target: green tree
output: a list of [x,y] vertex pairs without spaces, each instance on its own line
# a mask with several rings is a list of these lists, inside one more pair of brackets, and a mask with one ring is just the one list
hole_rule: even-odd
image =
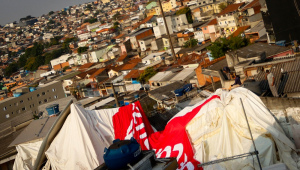
[[93,5],[89,4],[86,6],[86,10],[92,10],[92,6]]
[[10,64],[9,65],[4,71],[4,75],[8,77],[11,76],[14,72],[18,71],[18,64],[15,62],[14,62]]
[[48,23],[48,26],[50,24],[54,24],[56,22],[51,19]]
[[79,47],[77,50],[78,54],[80,54],[87,51],[88,49],[88,47]]
[[176,14],[177,15],[186,14],[186,15],[188,22],[189,23],[193,23],[192,14],[192,13],[189,7],[184,7],[186,8],[183,8],[177,11]]
[[117,20],[118,18],[121,14],[118,12],[112,17],[113,20]]
[[97,16],[100,12],[100,10],[98,10],[94,13],[94,17],[98,17]]
[[53,13],[55,12],[51,11],[47,14],[50,15],[55,14]]
[[72,68],[70,66],[66,66],[63,68],[63,72],[67,71],[65,70]]
[[227,6],[227,4],[226,3],[222,3],[218,5],[218,7],[221,11],[225,9]]
[[121,24],[118,22],[114,22],[114,26],[117,26]]
[[17,34],[20,35],[23,33],[20,29]]
[[90,19],[86,19],[85,18],[84,23],[90,22],[88,23],[93,23],[97,22],[97,18],[88,18]]
[[231,36],[227,38],[221,38],[214,42],[213,42],[211,46],[207,47],[208,50],[210,50],[213,58],[216,59],[225,55],[226,52],[230,50],[236,50],[243,47],[247,46],[250,44],[250,40],[240,35],[238,36],[234,36],[236,37]]
[[191,39],[187,41],[184,43],[184,48],[191,48],[197,45],[198,44],[198,40],[194,39]]
[[67,14],[67,12],[66,11],[62,11],[61,14],[61,15],[66,16]]
[[154,76],[157,72],[155,71],[153,67],[150,67],[146,68],[144,72],[140,74],[140,75],[137,80],[142,84],[144,84],[148,82],[150,78]]

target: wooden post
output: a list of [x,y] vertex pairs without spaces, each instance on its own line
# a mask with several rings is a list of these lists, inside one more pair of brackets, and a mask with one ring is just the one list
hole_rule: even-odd
[[120,107],[118,102],[117,95],[116,95],[113,83],[111,83],[111,85],[113,92],[116,104],[117,107]]
[[211,77],[212,85],[214,93],[216,91],[215,86],[214,80],[212,75]]

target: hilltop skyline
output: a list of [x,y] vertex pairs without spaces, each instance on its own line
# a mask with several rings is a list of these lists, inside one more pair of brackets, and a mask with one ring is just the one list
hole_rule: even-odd
[[3,0],[2,2],[1,0],[0,13],[0,25],[4,26],[5,24],[10,23],[15,21],[19,22],[19,19],[25,17],[29,15],[36,17],[38,17],[51,11],[56,11],[60,10],[65,7],[70,6],[81,4],[89,2],[93,2],[90,0],[54,0],[50,1],[30,0],[19,1],[15,0]]

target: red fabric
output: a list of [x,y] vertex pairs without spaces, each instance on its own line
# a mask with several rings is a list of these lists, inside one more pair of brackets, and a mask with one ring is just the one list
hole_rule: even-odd
[[130,139],[132,135],[140,144],[143,150],[147,150],[151,149],[155,150],[157,158],[176,157],[178,162],[178,169],[183,170],[187,170],[200,169],[196,166],[201,163],[194,159],[194,152],[185,129],[185,128],[189,121],[193,119],[203,106],[212,100],[220,97],[215,95],[191,111],[180,117],[177,117],[171,120],[166,126],[164,131],[154,133],[149,122],[144,113],[139,102],[137,102],[131,105],[120,108],[118,113],[114,115],[113,120],[114,127],[115,133],[115,139]]
[[152,134],[154,132],[145,114],[144,113],[139,101],[134,103],[127,106],[121,107],[119,108],[119,112],[114,115],[113,118],[114,131],[115,135],[115,139],[121,139],[119,140],[129,139],[133,137],[138,141],[141,146],[142,151],[143,150],[148,150],[152,149],[149,145],[148,139],[148,135]]

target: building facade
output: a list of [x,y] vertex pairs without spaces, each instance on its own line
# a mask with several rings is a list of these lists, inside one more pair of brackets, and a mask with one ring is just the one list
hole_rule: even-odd
[[61,82],[57,81],[53,81],[53,82],[37,87],[37,89],[36,90],[32,92],[28,92],[24,94],[19,97],[13,97],[5,99],[0,102],[0,111],[1,109],[0,123],[3,123],[12,119],[26,112],[31,111],[33,116],[33,114],[38,114],[38,106],[44,104],[48,102],[51,102],[61,98],[64,98],[65,96],[64,90],[63,90]]

